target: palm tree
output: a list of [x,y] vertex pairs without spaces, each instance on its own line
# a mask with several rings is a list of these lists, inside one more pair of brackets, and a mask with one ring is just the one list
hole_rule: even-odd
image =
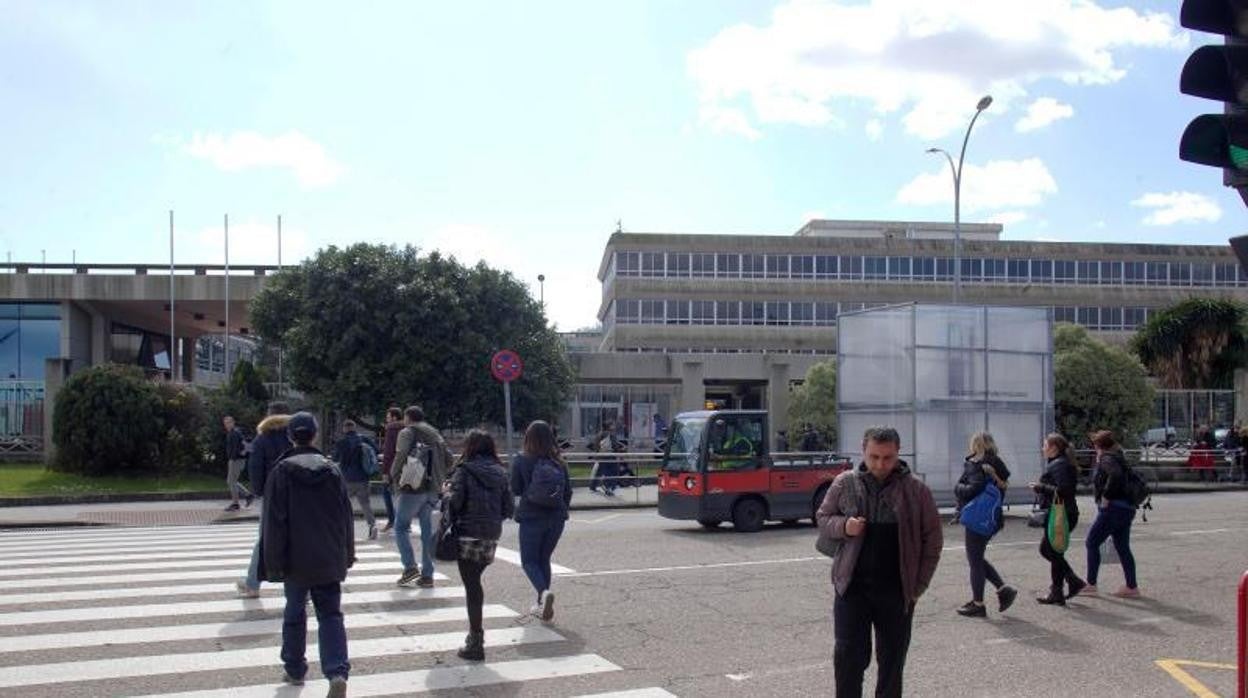
[[1130,341],[1130,348],[1166,389],[1200,389],[1231,388],[1235,369],[1248,365],[1248,306],[1233,300],[1209,298],[1190,298],[1154,314]]

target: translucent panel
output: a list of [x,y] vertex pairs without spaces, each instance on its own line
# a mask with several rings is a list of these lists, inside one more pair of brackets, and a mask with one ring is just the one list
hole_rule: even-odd
[[990,387],[988,399],[995,402],[1016,402],[1041,403],[1047,400],[1049,384],[1045,381],[1048,358],[1041,354],[1019,354],[990,352],[988,356],[988,380]]
[[916,306],[915,343],[920,346],[971,348],[983,348],[985,343],[984,320],[983,309],[978,307],[930,306]]
[[901,452],[903,459],[912,460],[915,444],[912,413],[908,411],[866,411],[841,413],[838,421],[840,430],[838,452],[852,459],[856,463],[862,459],[862,436],[869,427],[890,426],[897,430],[901,439]]
[[989,349],[1035,352],[1049,352],[1048,308],[1004,308],[994,307],[987,309],[987,339]]
[[838,351],[853,356],[904,355],[907,347],[912,345],[911,335],[912,327],[912,309],[908,307],[879,309],[872,312],[841,316],[838,320],[840,328],[839,334]]
[[1034,412],[995,411],[988,414],[987,430],[992,434],[1001,457],[1011,472],[1011,491],[1025,491],[1027,482],[1037,482],[1043,471],[1044,461],[1041,449],[1044,437],[1048,432],[1044,417]]
[[981,351],[930,349],[922,348],[916,350],[916,400],[921,404],[946,405],[952,401],[984,400],[986,393],[985,353]]
[[962,471],[970,436],[984,429],[986,417],[982,411],[966,412],[922,411],[918,414],[918,432],[921,436],[917,445],[916,462],[911,465],[922,474],[924,481],[936,492],[951,493]]

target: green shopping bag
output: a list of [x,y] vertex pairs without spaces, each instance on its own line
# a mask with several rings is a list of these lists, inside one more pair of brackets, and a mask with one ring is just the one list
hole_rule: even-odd
[[1064,554],[1069,547],[1070,537],[1069,523],[1064,502],[1059,498],[1055,497],[1054,501],[1050,508],[1046,529],[1046,533],[1048,541],[1053,550],[1060,554]]

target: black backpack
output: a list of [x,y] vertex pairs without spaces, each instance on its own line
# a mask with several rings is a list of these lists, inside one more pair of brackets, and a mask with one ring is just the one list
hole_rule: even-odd
[[530,482],[524,494],[524,500],[537,507],[548,509],[564,507],[565,479],[563,471],[556,463],[544,458],[535,463]]
[[1143,521],[1147,522],[1147,511],[1152,509],[1151,500],[1151,489],[1144,477],[1134,468],[1124,465],[1124,488],[1128,501],[1137,508],[1144,510]]

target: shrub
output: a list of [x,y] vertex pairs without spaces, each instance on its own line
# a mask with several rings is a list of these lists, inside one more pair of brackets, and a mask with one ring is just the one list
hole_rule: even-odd
[[58,394],[54,406],[53,441],[58,451],[53,467],[60,470],[95,475],[134,472],[154,469],[159,465],[165,421],[161,396],[155,384],[147,380],[137,367],[105,365],[87,369],[72,375]]
[[155,385],[162,404],[163,433],[160,445],[160,463],[169,468],[183,470],[187,469],[194,470],[202,469],[210,460],[210,455],[202,448],[200,434],[209,423],[205,402],[198,392],[188,387],[163,382]]

